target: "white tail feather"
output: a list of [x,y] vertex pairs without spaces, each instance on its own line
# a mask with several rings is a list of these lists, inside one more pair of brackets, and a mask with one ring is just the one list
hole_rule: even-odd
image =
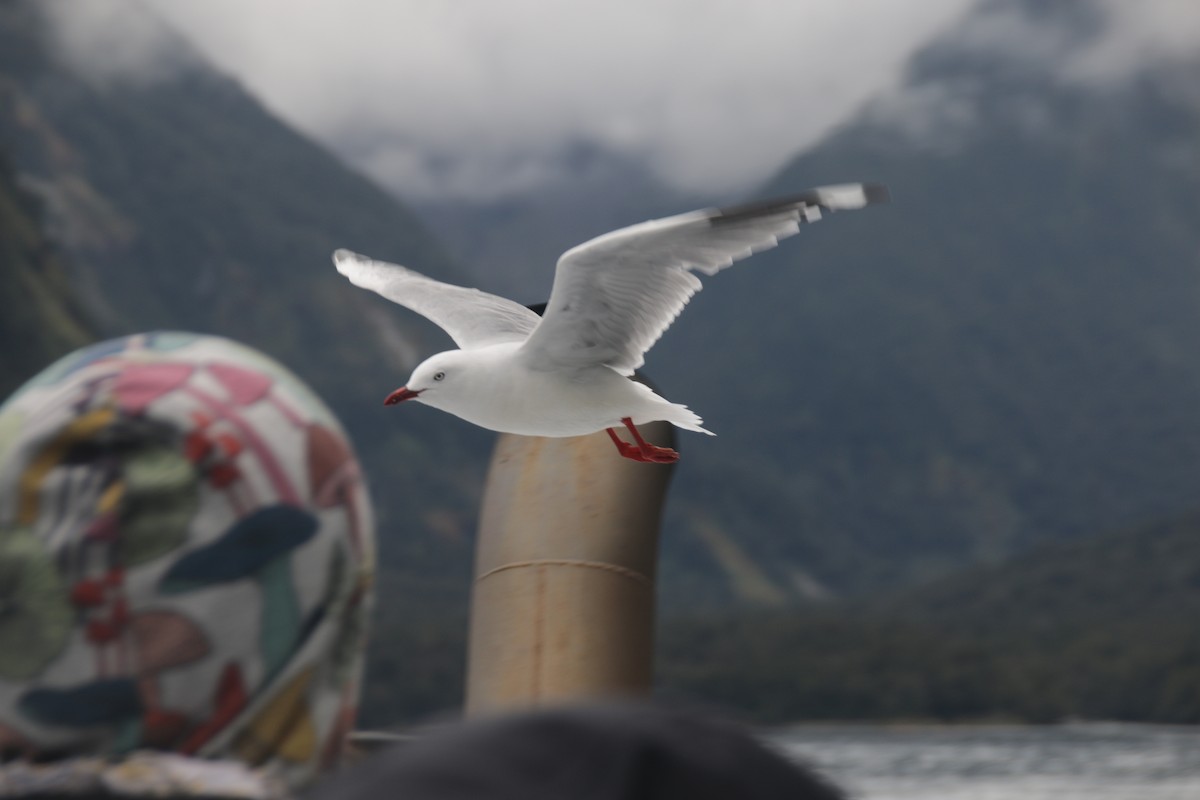
[[701,417],[683,405],[676,404],[672,404],[671,407],[676,414],[667,420],[673,424],[683,429],[706,434],[711,436],[716,435],[702,426],[703,421]]

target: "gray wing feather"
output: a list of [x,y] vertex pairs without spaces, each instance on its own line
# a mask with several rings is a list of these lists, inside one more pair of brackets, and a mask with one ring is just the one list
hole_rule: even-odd
[[537,327],[539,316],[519,303],[471,288],[466,288],[440,282],[398,265],[371,259],[340,248],[332,256],[337,269],[355,285],[370,290],[425,317],[442,328],[460,348],[467,349],[508,341],[523,341]]
[[852,209],[887,200],[887,190],[871,183],[821,187],[788,198],[723,209],[707,209],[638,224],[602,235],[566,252],[558,261],[554,285],[544,317],[521,351],[530,365],[551,369],[605,365],[629,375],[644,363],[644,353],[655,343],[702,285],[692,270],[711,275],[756,252],[775,246],[779,240],[797,233],[801,223],[819,220],[822,210]]

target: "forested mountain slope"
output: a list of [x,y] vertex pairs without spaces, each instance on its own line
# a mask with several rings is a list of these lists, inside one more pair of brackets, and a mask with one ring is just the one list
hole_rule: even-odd
[[31,375],[58,357],[90,340],[92,327],[71,289],[59,255],[43,230],[43,211],[36,197],[17,184],[12,168],[4,153],[0,151],[0,401]]
[[1015,720],[1047,722],[1078,718],[1185,723],[1200,723],[1200,635],[1194,623],[1200,613],[1200,515],[1191,515],[1089,539],[1040,547],[1003,566],[976,568],[918,589],[886,594],[857,604],[764,613],[749,620],[743,613],[666,619],[660,644],[658,684],[663,692],[719,704],[762,721],[841,719]]

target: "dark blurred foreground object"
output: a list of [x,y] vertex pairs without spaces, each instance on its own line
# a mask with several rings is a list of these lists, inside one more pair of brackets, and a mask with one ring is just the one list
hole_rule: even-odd
[[326,406],[286,369],[256,351],[219,337],[156,331],[101,343],[70,354],[36,375],[0,407],[0,797],[61,796],[187,796],[269,798],[303,785],[339,760],[355,717],[374,564],[372,509],[356,459],[341,427]]
[[602,706],[586,706],[482,718],[434,731],[374,756],[362,765],[324,780],[307,796],[307,800],[374,800],[383,797],[411,800],[635,800],[839,800],[845,796],[822,779],[767,748],[739,726],[691,712],[654,706],[621,703]]

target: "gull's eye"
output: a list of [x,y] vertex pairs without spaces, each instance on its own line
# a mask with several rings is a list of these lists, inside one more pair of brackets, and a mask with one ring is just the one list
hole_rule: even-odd
[[433,375],[433,379],[436,383],[442,381],[445,377],[445,372],[440,371]]

